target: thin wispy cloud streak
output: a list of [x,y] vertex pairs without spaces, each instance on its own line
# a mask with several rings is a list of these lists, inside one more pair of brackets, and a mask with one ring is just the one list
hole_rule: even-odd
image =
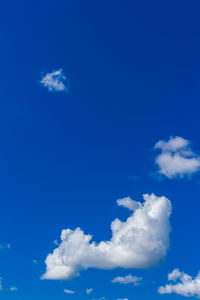
[[69,294],[75,294],[75,291],[67,289],[64,289],[64,293]]

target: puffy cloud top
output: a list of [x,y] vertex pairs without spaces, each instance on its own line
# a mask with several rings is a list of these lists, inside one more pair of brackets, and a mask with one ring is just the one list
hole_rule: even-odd
[[200,156],[196,155],[192,150],[190,146],[190,142],[182,137],[171,137],[167,142],[163,140],[156,143],[154,147],[156,149],[160,149],[161,153],[156,157],[155,161],[159,168],[159,173],[169,178],[188,176],[191,175],[200,170]]
[[108,241],[103,241],[99,243],[93,242],[91,234],[85,234],[79,227],[74,230],[68,229],[62,230],[61,237],[61,243],[53,252],[46,257],[46,273],[41,277],[44,279],[69,279],[78,275],[80,270],[85,270],[89,268],[107,269],[111,269],[119,267],[126,268],[147,268],[157,264],[166,254],[169,243],[169,235],[170,229],[169,218],[171,211],[171,202],[165,197],[158,197],[153,194],[143,194],[144,203],[139,206],[125,222],[120,221],[117,217],[111,224],[112,238]]

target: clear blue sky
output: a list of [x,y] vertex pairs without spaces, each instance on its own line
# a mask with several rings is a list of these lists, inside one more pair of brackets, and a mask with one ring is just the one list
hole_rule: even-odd
[[[163,139],[167,141],[170,136],[179,136],[193,143],[192,149],[197,153],[200,149],[199,131],[200,91],[200,1],[109,1],[53,0],[15,1],[2,1],[0,12],[0,34],[1,38],[0,57],[1,72],[0,77],[0,197],[1,201],[0,220],[0,244],[10,243],[10,249],[0,249],[0,274],[3,286],[0,296],[2,300],[14,299],[29,300],[97,299],[104,297],[109,300],[124,299],[178,299],[184,296],[174,295],[159,295],[157,288],[166,284],[168,273],[177,268],[194,277],[200,269],[199,257],[200,247],[199,237],[200,179],[197,171],[191,178],[168,178],[162,175],[162,181],[156,174],[155,156],[159,153],[153,150],[155,143]],[[167,254],[157,266],[144,269],[122,269],[102,270],[90,268],[70,280],[39,280],[46,270],[45,259],[57,246],[52,242],[59,238],[62,229],[79,227],[87,234],[92,234],[95,241],[109,240],[111,236],[110,224],[116,217],[125,220],[130,215],[129,211],[117,206],[116,200],[128,196],[140,202],[144,193],[154,193],[158,196],[164,196],[171,200],[172,206],[170,244]],[[42,74],[63,69],[70,83],[70,92],[51,92],[40,84]],[[143,277],[142,283],[138,286],[110,283],[114,277],[129,275]],[[86,287],[95,289],[88,297],[85,292]],[[63,293],[64,288],[75,291],[75,295]],[[10,286],[18,286],[18,291],[7,291]]]

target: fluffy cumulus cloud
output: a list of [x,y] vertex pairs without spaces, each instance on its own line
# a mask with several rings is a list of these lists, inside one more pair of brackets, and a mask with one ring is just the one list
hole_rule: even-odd
[[124,299],[120,298],[115,299],[118,300],[128,300],[128,298],[122,298]]
[[125,222],[120,221],[117,217],[111,224],[112,235],[110,240],[97,243],[93,242],[91,234],[85,234],[79,227],[74,230],[68,229],[62,230],[61,237],[61,243],[53,252],[46,257],[46,271],[41,279],[69,279],[79,274],[79,271],[89,269],[87,268],[110,269],[119,267],[126,268],[147,268],[155,265],[166,255],[169,243],[169,237],[170,227],[169,218],[171,211],[171,203],[165,196],[159,197],[153,194],[143,194],[144,202],[137,205],[136,210],[132,212]]
[[142,279],[143,278],[136,276],[132,276],[130,273],[129,275],[122,277],[124,276],[119,276],[114,278],[112,281],[112,283],[128,284],[131,283],[136,286],[137,285],[139,285]]
[[69,294],[74,294],[76,293],[72,290],[66,289],[64,289],[64,293]]
[[174,293],[187,297],[195,296],[199,298],[200,298],[200,271],[195,278],[193,278],[187,274],[183,273],[185,272],[180,272],[179,269],[176,269],[171,272],[168,276],[169,283],[164,286],[159,287],[158,292],[161,294],[169,294]]
[[189,176],[199,171],[200,171],[200,157],[192,151],[189,141],[181,137],[177,137],[171,138],[167,141],[161,140],[155,144],[154,148],[159,150],[162,152],[156,157],[155,161],[159,168],[159,173],[169,178]]
[[40,83],[50,91],[51,91],[62,92],[60,91],[68,92],[69,90],[69,83],[66,76],[64,74],[62,69],[58,69],[60,70],[54,71],[50,73],[45,74],[40,81]]

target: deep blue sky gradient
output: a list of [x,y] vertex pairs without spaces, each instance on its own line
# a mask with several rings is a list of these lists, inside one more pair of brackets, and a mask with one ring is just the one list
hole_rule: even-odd
[[[133,299],[180,299],[177,295],[162,296],[157,293],[158,286],[165,284],[168,272],[177,267],[194,276],[200,269],[199,215],[200,203],[200,179],[198,175],[191,180],[158,180],[151,174],[155,172],[153,145],[159,140],[178,135],[192,141],[197,152],[200,148],[199,132],[200,124],[200,1],[106,1],[56,0],[14,1],[2,1],[0,12],[0,34],[1,38],[0,57],[1,70],[0,75],[0,195],[1,202],[0,225],[1,230],[0,241],[11,243],[11,250],[0,250],[0,272],[5,288],[15,284],[20,289],[15,292],[3,291],[0,296],[2,300],[15,299],[26,300],[89,299],[104,296],[108,299],[124,298]],[[166,260],[158,267],[148,270],[88,270],[70,282],[44,281],[38,280],[45,270],[44,260],[54,247],[53,240],[58,239],[62,229],[80,227],[87,233],[91,233],[96,241],[110,238],[110,223],[116,217],[125,219],[129,213],[115,204],[119,197],[130,196],[136,200],[142,200],[142,193],[152,193],[169,197],[173,204],[171,244]],[[50,93],[38,83],[42,72],[50,72],[62,67],[71,84],[70,93]],[[109,282],[115,276],[131,273],[145,278],[143,284],[139,287],[114,285]],[[75,289],[76,295],[63,294],[63,288]],[[95,292],[88,297],[85,293],[86,287],[93,287]],[[38,260],[38,264],[34,265],[32,259]],[[140,176],[136,181],[133,176]]]

